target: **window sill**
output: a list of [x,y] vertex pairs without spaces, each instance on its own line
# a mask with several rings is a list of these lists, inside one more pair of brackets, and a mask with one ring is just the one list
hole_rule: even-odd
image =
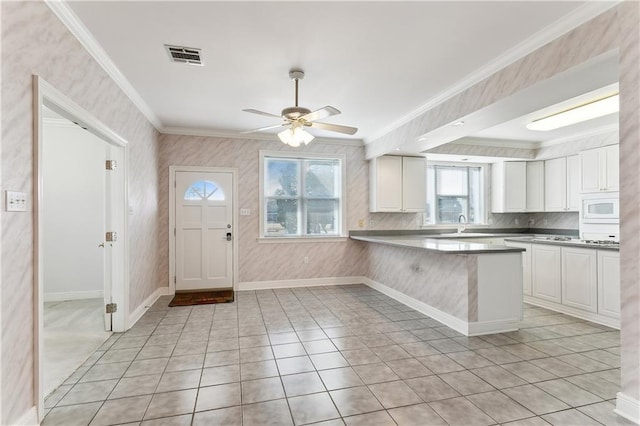
[[345,236],[319,237],[308,236],[310,237],[264,237],[258,238],[257,242],[261,244],[265,243],[267,244],[282,243],[327,243],[344,242],[348,240],[349,238]]

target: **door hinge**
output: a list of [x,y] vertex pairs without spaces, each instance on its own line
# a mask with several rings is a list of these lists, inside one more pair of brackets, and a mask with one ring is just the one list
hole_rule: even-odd
[[174,188],[176,188],[176,180],[174,180]]
[[117,310],[117,304],[115,303],[110,303],[106,304],[106,313],[108,314],[115,313]]
[[115,170],[117,167],[117,161],[115,160],[106,160],[105,166],[106,164],[106,170]]
[[108,242],[115,242],[117,239],[117,232],[116,232],[110,231],[112,232],[106,232],[105,239]]
[[174,226],[174,238],[176,235],[176,229]]

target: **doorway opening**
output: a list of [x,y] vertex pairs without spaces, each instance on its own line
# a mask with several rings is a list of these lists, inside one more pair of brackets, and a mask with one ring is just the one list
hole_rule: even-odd
[[106,341],[113,331],[124,331],[128,309],[128,266],[126,166],[126,141],[113,132],[89,113],[71,101],[39,77],[34,75],[34,222],[34,270],[34,375],[35,379],[34,390],[40,421],[44,414],[44,398],[62,384]]

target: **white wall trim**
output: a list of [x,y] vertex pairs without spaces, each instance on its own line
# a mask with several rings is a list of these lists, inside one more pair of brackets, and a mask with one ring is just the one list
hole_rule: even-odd
[[368,144],[422,115],[427,111],[457,95],[543,46],[601,14],[620,3],[620,0],[609,2],[588,2],[563,18],[553,23],[510,49],[433,97],[420,107],[372,135],[365,138],[364,143]]
[[38,419],[38,415],[36,406],[33,406],[26,412],[16,421],[11,424],[18,426],[28,426],[39,425]]
[[104,296],[104,290],[95,290],[93,291],[85,291],[63,292],[54,292],[44,293],[44,301],[47,302],[65,301],[86,299],[101,298],[101,300]]
[[383,284],[365,277],[362,277],[364,284],[410,307],[467,336],[473,336],[503,332],[514,331],[519,328],[519,319],[504,320],[498,321],[486,321],[469,323],[431,306]]
[[618,392],[616,396],[616,407],[614,410],[615,413],[636,424],[640,424],[640,401],[633,398],[620,392]]
[[289,288],[314,287],[319,286],[329,286],[344,285],[363,284],[367,278],[360,276],[353,276],[349,277],[337,277],[315,278],[303,279],[281,280],[264,281],[244,282],[238,283],[237,291],[248,291],[272,289]]
[[131,313],[127,317],[127,325],[126,329],[131,328],[161,296],[169,295],[169,287],[159,287],[149,296]]
[[524,295],[524,302],[530,304],[573,316],[582,319],[617,329],[620,330],[620,321],[621,320],[585,311],[560,304],[544,300],[528,295]]
[[416,299],[374,280],[364,277],[364,284],[420,312],[453,329],[465,335],[469,332],[467,322],[442,311]]
[[121,89],[137,108],[150,122],[159,131],[162,127],[162,123],[158,117],[140,95],[118,68],[106,52],[72,10],[65,1],[53,0],[45,0],[45,2],[52,11],[75,37],[87,51]]

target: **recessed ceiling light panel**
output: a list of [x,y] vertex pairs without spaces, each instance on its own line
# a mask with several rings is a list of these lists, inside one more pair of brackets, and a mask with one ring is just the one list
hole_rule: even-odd
[[538,131],[548,131],[553,130],[607,115],[618,112],[619,110],[619,95],[615,94],[604,98],[581,105],[534,121],[526,125],[526,129]]

